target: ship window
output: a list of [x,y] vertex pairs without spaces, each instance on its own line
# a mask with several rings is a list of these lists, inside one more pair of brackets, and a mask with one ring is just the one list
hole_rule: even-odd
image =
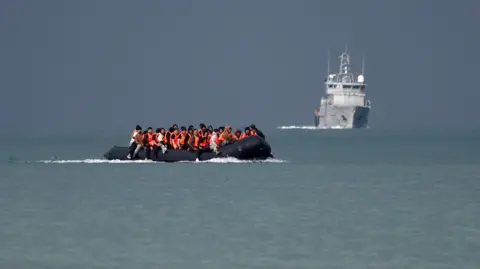
[[353,89],[359,89],[361,87],[359,86],[352,86]]
[[333,84],[329,84],[328,87],[330,88],[334,88],[334,85]]
[[343,85],[343,88],[348,89],[350,89],[352,87],[348,85]]

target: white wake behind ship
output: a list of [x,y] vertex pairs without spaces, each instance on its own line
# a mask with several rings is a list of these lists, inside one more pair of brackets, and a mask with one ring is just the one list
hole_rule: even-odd
[[350,57],[346,50],[339,56],[340,60],[340,68],[337,74],[329,73],[325,80],[325,85],[326,91],[325,96],[321,98],[320,107],[315,110],[315,123],[314,127],[318,129],[341,129],[366,128],[368,124],[368,118],[371,107],[371,102],[365,99],[366,84],[364,74],[364,66],[362,63],[362,73],[356,76],[351,72]]
[[307,125],[286,125],[282,126],[278,126],[277,129],[288,130],[296,129],[307,130],[311,130],[328,129],[347,129],[347,128],[340,126],[332,126],[329,128],[325,128],[321,126]]

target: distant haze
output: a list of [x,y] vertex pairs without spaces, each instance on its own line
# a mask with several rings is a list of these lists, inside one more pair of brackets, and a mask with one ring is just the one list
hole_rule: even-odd
[[372,128],[465,127],[480,127],[478,114],[479,86],[479,19],[480,1],[358,1],[285,1],[281,0],[215,1],[128,1],[124,0],[40,1],[4,0],[0,2],[0,86],[2,93],[0,100],[0,133],[17,133],[33,130],[38,133],[93,134],[129,133],[137,123],[143,126],[166,126],[175,123],[183,125],[203,123],[241,126],[252,123],[266,129],[281,125],[313,125],[313,111],[324,92],[323,80],[327,73],[327,50],[331,51],[331,71],[338,70],[338,56],[347,44],[352,57],[354,71],[360,71],[362,54],[366,59],[367,98],[372,101],[370,124]]

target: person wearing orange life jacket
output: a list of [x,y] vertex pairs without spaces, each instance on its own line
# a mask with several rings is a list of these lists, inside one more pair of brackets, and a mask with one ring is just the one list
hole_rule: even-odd
[[186,150],[190,151],[194,150],[192,144],[193,146],[194,138],[194,131],[193,126],[189,126],[185,141],[185,146]]
[[190,149],[189,145],[189,141],[192,139],[193,135],[193,130],[194,132],[193,126],[192,128],[188,127],[185,132],[185,137],[183,147],[184,150],[188,150]]
[[138,124],[135,129],[136,130],[133,130],[131,135],[130,137],[130,141],[129,146],[133,146],[132,145],[135,141],[135,137],[137,133],[142,131],[142,129]]
[[161,128],[162,139],[163,145],[164,145],[168,148],[167,132],[166,131],[164,128]]
[[138,152],[143,146],[144,137],[142,132],[140,131],[135,135],[135,139],[134,142],[130,148],[129,153],[127,156],[128,159],[135,159],[136,156]]
[[177,150],[181,148],[180,143],[180,134],[178,128],[173,130],[175,131],[171,134],[170,139],[170,143],[172,147],[172,148]]
[[169,129],[170,133],[174,133],[175,129],[178,129],[178,125],[177,124],[173,124]]
[[242,133],[241,130],[237,129],[234,134],[234,136],[233,136],[235,140],[240,140],[241,138]]
[[222,136],[224,132],[224,127],[222,126],[221,125],[218,129],[217,135],[216,136],[215,143],[219,149],[222,146],[223,140]]
[[208,142],[209,144],[208,137],[208,130],[205,128],[202,129],[202,134],[200,138],[201,138],[200,145],[202,149],[204,148],[208,148]]
[[188,143],[191,137],[192,135],[193,137],[193,129],[188,128],[185,132],[184,144],[182,146],[184,150],[187,150],[189,148]]
[[165,132],[164,140],[167,145],[168,148],[170,141],[171,130],[170,132],[170,129],[172,128],[168,128],[167,130],[166,128],[166,134]]
[[144,142],[145,156],[145,160],[150,159],[151,159],[151,154],[153,150],[155,143],[153,131],[153,129],[152,127],[148,127],[146,131],[144,133]]
[[[201,149],[205,146],[204,139],[205,135],[204,137],[204,132],[202,128],[203,127],[201,127],[196,130],[197,131],[197,135],[199,140],[197,149]],[[202,126],[202,124],[199,125]]]
[[210,125],[206,128],[207,134],[207,147],[209,147],[210,146],[211,138],[214,132],[214,130],[212,126]]
[[173,127],[170,127],[166,133],[166,142],[167,148],[171,149],[172,148],[174,147],[171,144],[171,137],[175,130]]
[[250,128],[249,127],[245,127],[245,129],[244,134],[243,132],[240,138],[241,139],[245,138],[246,137],[251,135],[250,130]]
[[195,145],[199,146],[196,146],[197,156],[197,160],[203,151],[204,152],[209,151],[209,143],[210,145],[209,136],[209,131],[203,123],[201,125],[200,123],[200,127],[197,131],[196,129],[198,135],[195,138]]
[[179,140],[180,149],[184,149],[185,147],[185,145],[188,140],[187,134],[185,126],[181,126],[183,127],[180,127]]
[[235,141],[232,134],[231,133],[231,126],[226,124],[224,132],[221,135],[221,140],[222,146],[226,145],[234,141]]
[[200,147],[200,140],[199,131],[194,129],[193,134],[190,138],[189,145],[190,150],[195,151],[197,151]]
[[188,131],[192,133],[191,134],[187,143],[188,147],[187,151],[196,151],[198,147],[198,138],[197,140],[198,135],[198,131],[193,129],[191,129]]
[[207,136],[206,134],[206,147],[208,148],[210,145],[211,138],[213,131],[214,130],[207,129],[206,132]]
[[206,142],[202,142],[204,143],[203,146],[208,146],[208,138],[209,131],[207,127],[206,128],[205,124],[201,123],[200,125],[201,133],[201,138],[205,139],[203,140],[207,140]]

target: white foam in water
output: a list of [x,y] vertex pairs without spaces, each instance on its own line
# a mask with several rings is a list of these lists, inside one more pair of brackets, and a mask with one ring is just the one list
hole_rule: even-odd
[[293,129],[313,130],[330,129],[345,129],[344,127],[338,126],[333,126],[330,128],[321,127],[309,126],[300,126],[293,125],[289,126],[278,126],[277,129],[282,129],[286,130]]
[[82,160],[43,160],[37,161],[38,163],[57,164],[82,164],[80,163],[89,164],[95,164],[110,163],[114,164],[121,163],[133,163],[131,164],[138,163],[155,163],[155,162],[147,160],[118,160],[95,159],[94,159],[86,159]]
[[287,161],[279,159],[272,159],[270,158],[266,160],[258,160],[254,161],[240,160],[236,158],[230,157],[226,157],[228,158],[217,158],[209,160],[203,161],[196,161],[196,163],[286,163]]
[[[153,164],[164,163],[162,162],[158,162],[147,160],[116,160],[94,159],[86,159],[84,160],[43,160],[37,161],[38,163],[55,164],[136,164],[140,163],[143,164]],[[193,162],[189,161],[181,161],[178,163],[241,163],[286,163],[287,161],[279,159],[272,159],[253,161],[240,160],[232,157],[226,158],[219,158],[203,161],[197,160]]]
[[277,129],[302,129],[313,130],[320,129],[320,128],[313,126],[300,126],[292,125],[290,126],[278,126]]

